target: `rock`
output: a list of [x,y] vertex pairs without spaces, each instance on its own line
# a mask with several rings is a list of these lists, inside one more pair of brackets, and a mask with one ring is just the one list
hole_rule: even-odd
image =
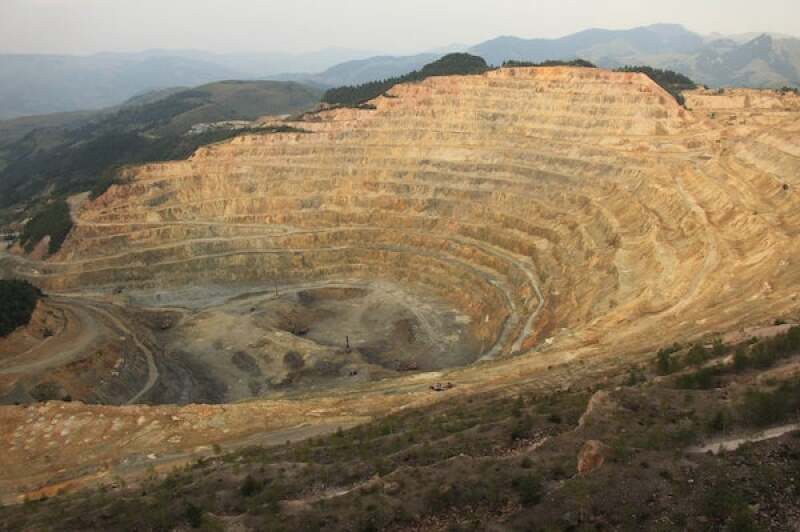
[[603,443],[597,440],[587,440],[584,444],[578,456],[578,463],[577,467],[578,473],[583,474],[596,470],[603,465],[607,448]]
[[400,487],[399,483],[395,482],[386,482],[384,485],[384,492],[388,495],[392,495],[396,494],[400,491]]
[[571,513],[572,512],[567,512],[561,516],[562,523],[568,527],[573,528],[577,527],[580,523],[580,521],[575,514]]

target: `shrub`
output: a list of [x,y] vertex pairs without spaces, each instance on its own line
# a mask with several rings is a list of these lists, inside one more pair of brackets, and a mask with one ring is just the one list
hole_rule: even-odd
[[680,345],[676,343],[671,346],[660,349],[657,354],[656,359],[656,369],[658,374],[663,376],[668,375],[674,372],[678,369],[677,365],[671,355],[681,349]]
[[756,524],[753,517],[752,511],[748,508],[744,506],[741,506],[735,510],[725,530],[729,532],[757,532],[761,529]]
[[526,416],[516,421],[516,422],[512,428],[511,433],[511,440],[517,440],[522,439],[528,436],[529,433],[533,426],[533,421],[530,416]]
[[715,388],[717,384],[717,377],[722,373],[723,369],[716,365],[715,367],[701,368],[691,373],[680,376],[676,382],[676,386],[681,389],[695,389],[697,390]]
[[731,489],[727,484],[720,482],[712,486],[705,495],[703,502],[703,510],[706,515],[718,522],[724,521],[730,516],[744,505],[742,498]]
[[12,280],[0,280],[0,337],[6,336],[16,329],[29,323],[33,312],[41,295],[40,290],[26,281]]
[[723,410],[718,410],[714,416],[709,420],[708,424],[708,428],[711,433],[715,433],[724,432],[729,425],[729,417],[727,413]]
[[696,344],[690,349],[686,355],[685,361],[687,365],[699,366],[704,363],[710,358],[707,350],[701,345]]
[[243,497],[251,497],[259,492],[263,488],[262,484],[256,481],[251,475],[247,475],[241,487],[240,488],[240,492]]
[[646,381],[645,377],[639,370],[634,368],[630,370],[626,383],[627,386],[635,386],[641,383]]
[[203,523],[203,511],[197,506],[190,502],[187,502],[184,514],[185,519],[192,528],[199,528]]
[[542,485],[541,481],[538,477],[531,475],[527,475],[514,479],[512,482],[512,487],[517,493],[523,506],[532,506],[537,504],[541,501],[542,495]]
[[769,391],[751,390],[746,393],[740,405],[743,416],[747,422],[757,426],[763,426],[781,422],[789,416],[797,413],[800,409],[800,379],[783,384],[775,390]]
[[714,340],[711,355],[713,357],[719,357],[725,354],[727,350],[726,346],[723,344],[721,339],[718,338]]
[[741,346],[735,351],[733,359],[733,364],[734,370],[738,372],[742,371],[746,369],[750,366],[751,362],[748,355],[745,347]]
[[777,353],[773,350],[765,343],[760,343],[753,346],[750,351],[750,358],[752,365],[760,369],[766,369],[774,365],[778,358]]

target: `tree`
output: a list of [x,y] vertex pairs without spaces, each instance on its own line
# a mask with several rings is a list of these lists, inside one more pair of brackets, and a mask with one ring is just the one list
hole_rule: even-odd
[[28,324],[39,299],[42,295],[40,290],[26,281],[12,280],[0,280],[0,337],[6,336],[19,327]]

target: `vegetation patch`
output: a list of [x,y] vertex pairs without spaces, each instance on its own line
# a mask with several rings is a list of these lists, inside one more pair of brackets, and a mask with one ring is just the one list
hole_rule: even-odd
[[695,89],[697,86],[695,82],[685,75],[669,70],[664,70],[641,65],[639,66],[627,66],[614,70],[617,72],[627,72],[642,73],[646,75],[670,94],[681,105],[685,105],[685,99],[682,94],[682,91]]
[[439,76],[481,74],[491,69],[483,58],[465,53],[453,53],[445,56],[425,66],[421,69],[405,75],[353,86],[344,86],[328,90],[322,97],[322,101],[329,104],[353,107],[357,107],[381,95],[396,85],[402,83],[422,81],[430,77]]
[[503,68],[520,67],[550,67],[563,66],[572,67],[597,68],[597,66],[589,61],[580,58],[572,60],[549,60],[538,63],[529,61],[509,60],[503,63]]
[[740,404],[740,410],[746,422],[756,426],[766,426],[784,421],[792,416],[797,416],[800,411],[800,379],[781,383],[777,388],[770,390],[748,390]]
[[16,329],[29,323],[41,294],[40,290],[28,282],[19,280],[0,280],[0,337],[6,336]]
[[69,207],[64,199],[58,199],[51,202],[25,225],[21,235],[21,244],[27,252],[31,252],[38,243],[46,236],[50,237],[48,253],[52,254],[58,251],[72,228],[73,224]]

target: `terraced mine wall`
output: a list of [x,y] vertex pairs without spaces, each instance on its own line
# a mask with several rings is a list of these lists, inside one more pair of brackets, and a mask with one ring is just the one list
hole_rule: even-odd
[[[788,273],[769,261],[769,250],[795,236],[800,220],[795,193],[774,177],[778,169],[797,180],[797,146],[792,124],[733,141],[736,132],[724,132],[703,113],[685,110],[645,75],[588,69],[556,68],[507,68],[477,76],[437,78],[396,87],[373,102],[376,110],[340,109],[304,115],[301,126],[311,134],[249,135],[201,149],[188,161],[147,165],[131,170],[132,184],[116,186],[77,213],[78,221],[63,250],[39,271],[38,281],[51,291],[100,286],[161,287],[210,282],[279,282],[283,284],[340,279],[385,279],[428,289],[470,316],[472,335],[494,348],[491,357],[525,351],[554,336],[585,345],[600,341],[603,335],[647,334],[647,323],[692,324],[688,309],[707,322],[708,304],[730,316],[742,288],[758,294],[765,278],[776,292]],[[730,102],[773,111],[784,103],[727,96]],[[689,95],[689,107],[700,106],[713,95]],[[744,284],[734,289],[725,280],[734,270]],[[756,200],[770,210],[769,219],[750,203]]]

